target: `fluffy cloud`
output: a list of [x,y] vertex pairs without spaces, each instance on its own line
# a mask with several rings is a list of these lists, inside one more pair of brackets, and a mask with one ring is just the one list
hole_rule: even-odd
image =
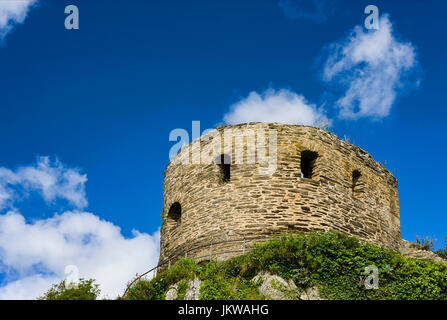
[[248,96],[230,107],[230,112],[224,115],[224,121],[229,124],[233,124],[251,122],[275,122],[293,124],[298,124],[315,126],[323,123],[328,122],[321,109],[318,109],[315,105],[308,103],[303,96],[289,90],[283,89],[276,91],[273,89],[267,89],[264,93],[260,94],[256,92],[251,92]]
[[279,6],[283,11],[286,16],[292,19],[298,19],[302,18],[316,22],[321,22],[327,19],[327,16],[331,14],[334,1],[335,0],[279,0]]
[[125,238],[121,233],[120,228],[88,212],[66,212],[48,219],[43,219],[28,223],[20,213],[11,211],[0,216],[0,272],[6,273],[6,285],[0,286],[0,299],[32,299],[43,294],[53,284],[59,282],[67,276],[64,272],[66,267],[70,265],[76,266],[79,271],[79,278],[96,278],[104,295],[113,298],[123,293],[126,283],[134,277],[137,272],[143,272],[150,266],[156,265],[159,252],[159,232],[150,235],[133,231],[132,238]]
[[[159,231],[151,235],[133,230],[131,237],[124,237],[119,227],[81,209],[86,203],[84,189],[84,184],[87,180],[86,176],[79,173],[78,169],[71,169],[59,162],[51,163],[46,156],[39,159],[37,165],[22,167],[14,171],[0,167],[0,198],[6,199],[0,212],[0,274],[4,275],[0,287],[0,299],[32,299],[42,295],[51,285],[59,282],[68,276],[65,272],[67,266],[75,266],[79,272],[79,278],[93,278],[97,280],[104,296],[114,298],[123,293],[127,282],[133,278],[136,273],[140,273],[157,264],[159,253]],[[26,191],[30,189],[39,190],[41,195],[49,201],[58,197],[66,199],[78,208],[72,211],[66,211],[49,218],[30,221],[11,204],[27,198],[20,196],[20,191]]]
[[0,167],[0,210],[13,205],[15,201],[19,200],[18,193],[22,191],[37,191],[41,193],[44,199],[48,202],[58,199],[65,199],[71,204],[78,208],[84,208],[87,204],[85,193],[85,185],[87,178],[85,174],[81,174],[78,169],[66,168],[63,164],[58,161],[51,162],[48,157],[40,157],[36,165],[21,167],[14,171],[6,168]]
[[23,23],[26,18],[28,13],[31,8],[37,4],[39,0],[0,0],[0,39],[2,39],[13,29],[15,25]]
[[348,36],[343,41],[329,45],[329,54],[324,67],[323,78],[326,82],[342,86],[345,94],[335,103],[340,109],[340,117],[350,119],[356,119],[362,117],[368,117],[379,118],[387,116],[399,92],[404,86],[404,82],[407,75],[417,65],[415,50],[412,44],[399,41],[393,34],[393,28],[388,16],[381,16],[379,30],[366,30],[361,26],[356,26]]

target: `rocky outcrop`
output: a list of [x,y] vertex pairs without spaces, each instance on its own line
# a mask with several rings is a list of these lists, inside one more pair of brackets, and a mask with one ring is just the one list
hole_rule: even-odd
[[196,277],[193,278],[195,279],[189,280],[188,285],[188,287],[186,293],[184,297],[184,300],[199,300],[199,299],[201,280]]
[[[291,279],[286,280],[277,275],[275,275],[265,272],[261,272],[251,280],[258,288],[259,292],[267,299],[272,300],[322,300],[317,286],[308,288],[303,291],[300,291]],[[201,280],[196,277],[189,280],[186,292],[184,296],[184,300],[199,300],[200,292]],[[178,297],[179,283],[170,286],[165,296],[165,300],[176,300]]]
[[165,297],[165,300],[176,300],[178,295],[178,284],[173,284],[175,285],[171,285],[168,290]]
[[[188,283],[187,287],[186,292],[183,299],[186,300],[199,300],[199,299],[201,280],[196,277],[194,277],[194,279],[189,280]],[[178,297],[179,283],[170,286],[165,296],[165,300],[176,300]]]
[[315,286],[313,287],[307,288],[300,296],[300,300],[324,300],[322,299],[321,299],[319,290],[317,286]]
[[294,282],[290,279],[286,281],[286,280],[282,278],[277,275],[273,275],[265,272],[261,272],[252,279],[252,282],[256,284],[260,293],[264,295],[267,299],[274,300],[322,300],[320,296],[319,290],[317,286],[307,288],[302,292],[298,289]]
[[287,281],[280,277],[276,275],[268,274],[270,273],[261,272],[252,279],[252,282],[256,284],[260,293],[268,299],[275,300],[295,300],[298,295],[298,289],[292,280]]

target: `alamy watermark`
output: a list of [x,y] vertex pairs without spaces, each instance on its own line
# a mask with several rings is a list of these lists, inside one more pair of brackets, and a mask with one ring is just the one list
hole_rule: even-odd
[[378,30],[380,26],[379,21],[379,10],[377,6],[373,5],[369,5],[365,7],[364,13],[369,15],[365,18],[364,25],[366,29],[371,29]]
[[67,30],[71,30],[73,29],[78,30],[79,28],[79,10],[77,6],[75,5],[67,5],[65,8],[64,13],[68,14],[69,15],[65,18],[64,25]]
[[374,265],[369,265],[364,268],[364,274],[367,275],[364,281],[365,288],[368,289],[378,289],[379,287],[379,269]]
[[67,265],[64,270],[64,273],[67,275],[65,279],[65,285],[67,289],[73,288],[77,288],[79,283],[79,270],[77,266],[73,265]]

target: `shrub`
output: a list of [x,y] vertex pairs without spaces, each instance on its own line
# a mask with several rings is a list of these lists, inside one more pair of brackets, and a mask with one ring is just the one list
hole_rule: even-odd
[[38,298],[38,300],[95,300],[100,293],[99,285],[95,283],[94,279],[85,280],[81,278],[77,285],[71,284],[66,284],[65,279],[58,284],[54,284],[43,296]]

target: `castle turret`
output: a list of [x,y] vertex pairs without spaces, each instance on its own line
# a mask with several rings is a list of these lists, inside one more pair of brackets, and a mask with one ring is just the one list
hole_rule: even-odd
[[[164,205],[160,261],[170,258],[174,261],[190,249],[188,257],[207,257],[212,242],[214,252],[241,249],[241,242],[232,244],[223,241],[257,237],[269,238],[275,235],[315,230],[337,231],[356,236],[362,240],[393,249],[398,249],[400,238],[400,223],[397,181],[393,175],[366,152],[327,131],[309,126],[257,123],[222,126],[184,147],[168,165],[165,174],[163,201]],[[225,255],[228,257],[239,253]]]

